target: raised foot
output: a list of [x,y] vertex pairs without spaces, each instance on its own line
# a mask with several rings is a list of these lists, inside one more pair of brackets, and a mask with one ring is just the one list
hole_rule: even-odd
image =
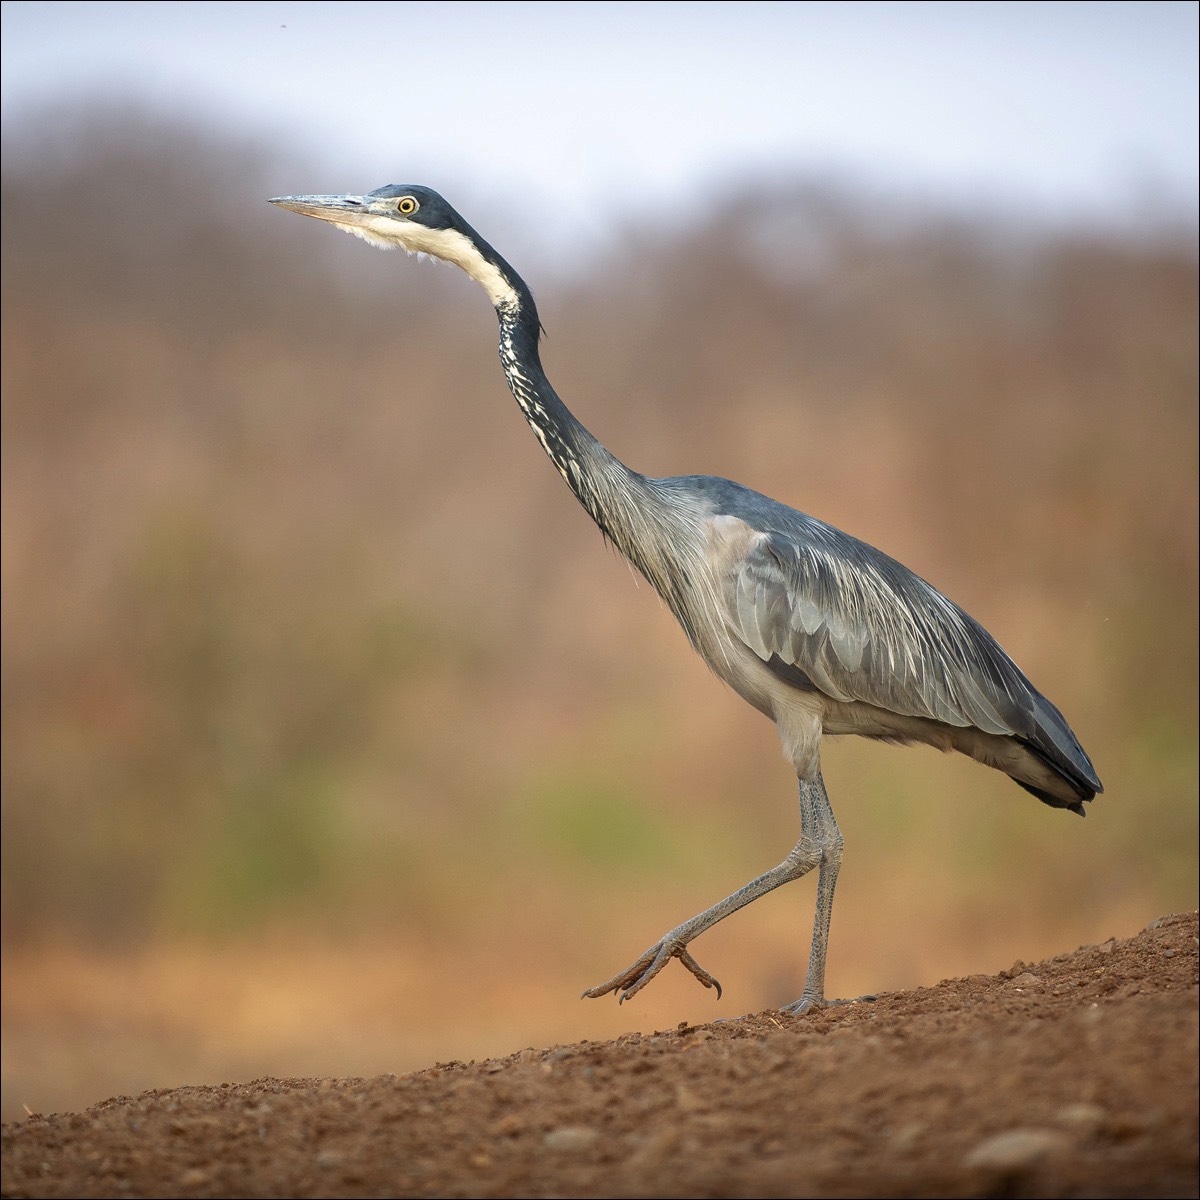
[[672,944],[668,936],[649,949],[629,968],[603,983],[583,992],[581,998],[599,998],[611,993],[618,994],[618,1002],[622,1003],[635,995],[661,971],[671,958],[677,958],[704,987],[716,989],[718,1000],[723,992],[717,980],[700,966],[688,952],[684,945]]
[[870,994],[850,999],[826,999],[822,996],[806,994],[796,1001],[783,1007],[778,1011],[791,1016],[799,1016],[825,1008],[871,1002],[877,999],[876,995]]

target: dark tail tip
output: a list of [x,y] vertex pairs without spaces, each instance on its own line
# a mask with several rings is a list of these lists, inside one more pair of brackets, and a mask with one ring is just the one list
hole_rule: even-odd
[[1051,807],[1068,810],[1082,817],[1086,816],[1084,804],[1092,799],[1094,794],[1090,788],[1073,800],[1067,800],[1063,798],[1013,776],[1009,777],[1022,788],[1033,795],[1045,804]]

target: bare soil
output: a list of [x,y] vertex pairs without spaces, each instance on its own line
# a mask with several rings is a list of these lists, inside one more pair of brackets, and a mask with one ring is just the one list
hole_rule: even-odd
[[524,1050],[499,1060],[442,1063],[412,1074],[364,1079],[296,1079],[159,1090],[109,1100],[76,1114],[35,1115],[2,1128],[4,1197],[160,1196],[665,1196],[930,1196],[1197,1196],[1197,916],[1193,913],[1160,918],[1134,937],[1081,948],[1054,958],[790,1019],[773,1012],[609,1041]]

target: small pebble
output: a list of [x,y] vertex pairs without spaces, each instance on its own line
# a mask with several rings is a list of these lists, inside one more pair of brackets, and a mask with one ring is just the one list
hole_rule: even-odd
[[579,1151],[587,1148],[599,1137],[598,1132],[591,1127],[562,1127],[550,1131],[546,1133],[543,1140],[547,1148],[559,1151]]
[[1081,1102],[1065,1106],[1058,1114],[1059,1120],[1064,1124],[1088,1133],[1094,1132],[1103,1126],[1106,1120],[1106,1111],[1097,1104]]
[[1061,1134],[1045,1130],[1013,1129],[994,1135],[977,1144],[963,1162],[968,1169],[982,1169],[1008,1173],[1018,1173],[1027,1171],[1049,1156],[1065,1148],[1068,1140]]
[[1036,987],[1041,986],[1042,982],[1041,978],[1030,972],[1026,971],[1011,980],[1012,985],[1016,987]]

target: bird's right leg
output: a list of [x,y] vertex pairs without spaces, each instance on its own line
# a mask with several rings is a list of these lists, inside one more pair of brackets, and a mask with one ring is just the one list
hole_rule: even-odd
[[819,770],[815,782],[800,781],[801,822],[804,833],[819,849],[817,894],[812,938],[804,991],[800,999],[784,1007],[782,1011],[791,1015],[798,1015],[829,1004],[824,995],[824,982],[826,955],[834,892],[842,858],[843,840],[832,810]]
[[818,903],[809,973],[803,1000],[807,1000],[806,1008],[822,1002],[825,945],[842,842],[818,771],[815,784],[800,780],[802,833],[799,841],[785,860],[713,906],[670,931],[623,972],[583,993],[583,998],[597,998],[613,992],[622,1003],[644,987],[675,957],[706,987],[716,988],[719,997],[722,991],[716,979],[698,965],[686,949],[689,943],[721,920],[774,889],[819,867]]

